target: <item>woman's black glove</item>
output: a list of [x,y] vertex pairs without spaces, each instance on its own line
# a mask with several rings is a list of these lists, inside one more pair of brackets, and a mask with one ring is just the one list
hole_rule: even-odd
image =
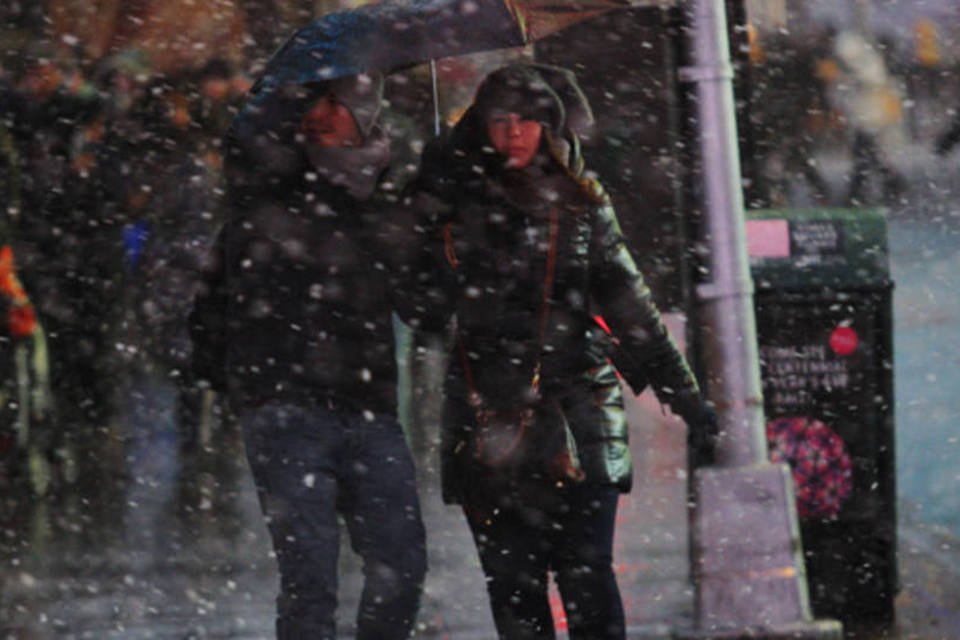
[[695,390],[685,390],[676,393],[668,399],[671,410],[682,418],[688,427],[687,436],[687,444],[690,460],[698,467],[713,464],[719,437],[719,431],[717,415],[712,406],[706,402],[701,393]]

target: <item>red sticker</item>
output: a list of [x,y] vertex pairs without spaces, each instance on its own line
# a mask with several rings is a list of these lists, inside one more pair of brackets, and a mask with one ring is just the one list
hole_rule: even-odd
[[829,338],[829,344],[832,350],[838,355],[843,356],[847,356],[853,353],[858,346],[859,338],[855,330],[850,327],[844,326],[839,326],[834,329]]

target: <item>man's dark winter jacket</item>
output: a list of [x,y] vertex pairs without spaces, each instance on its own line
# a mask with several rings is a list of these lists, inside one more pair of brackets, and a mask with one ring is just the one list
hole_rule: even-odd
[[191,323],[196,374],[227,390],[233,407],[240,409],[275,400],[339,404],[360,411],[396,413],[396,371],[392,314],[397,299],[388,267],[393,264],[381,219],[387,201],[382,191],[364,203],[325,181],[309,163],[297,129],[306,107],[320,95],[312,87],[286,87],[258,97],[236,119],[228,135],[225,168],[227,183],[227,221],[220,232],[207,275],[207,286],[196,301]]

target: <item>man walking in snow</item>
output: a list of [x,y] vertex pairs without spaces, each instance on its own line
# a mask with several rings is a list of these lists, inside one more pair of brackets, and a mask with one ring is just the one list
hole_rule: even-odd
[[281,586],[278,602],[277,635],[281,640],[335,637],[338,536],[338,513],[345,519],[353,549],[363,558],[365,583],[357,619],[356,638],[399,639],[409,637],[419,603],[426,566],[424,536],[412,459],[398,421],[392,311],[404,312],[387,266],[396,262],[387,252],[382,220],[390,197],[380,180],[389,160],[389,144],[376,123],[381,101],[382,79],[363,75],[304,85],[262,87],[236,119],[226,140],[227,219],[218,239],[203,289],[192,313],[195,373],[226,393],[242,427],[247,453],[279,563]]

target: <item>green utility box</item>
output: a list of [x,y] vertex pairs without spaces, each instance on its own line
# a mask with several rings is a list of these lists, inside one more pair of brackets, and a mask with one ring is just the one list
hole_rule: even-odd
[[849,621],[894,619],[893,600],[897,590],[894,431],[893,419],[892,282],[889,274],[886,222],[882,212],[874,210],[764,210],[747,212],[747,236],[755,294],[756,319],[770,459],[789,463],[793,472],[812,609],[816,616]]

